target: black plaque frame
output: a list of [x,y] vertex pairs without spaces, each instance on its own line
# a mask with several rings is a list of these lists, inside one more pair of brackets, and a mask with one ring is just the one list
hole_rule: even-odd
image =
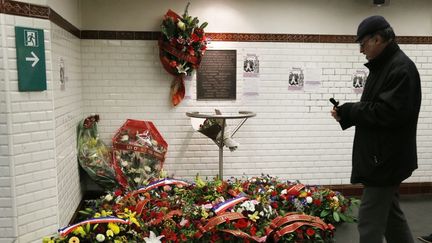
[[207,50],[197,71],[197,100],[236,100],[237,66],[237,50]]

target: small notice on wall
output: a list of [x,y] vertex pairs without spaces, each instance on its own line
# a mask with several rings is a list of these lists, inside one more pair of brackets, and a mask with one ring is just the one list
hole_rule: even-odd
[[308,68],[310,69],[306,69],[304,73],[304,91],[314,91],[319,90],[319,89],[321,86],[321,69],[319,68]]
[[366,80],[368,75],[366,70],[356,70],[354,74],[353,72],[352,79],[352,84],[353,92],[357,94],[359,94],[363,92],[363,89],[366,83]]
[[243,97],[246,97],[245,98],[258,96],[258,89],[260,80],[259,75],[260,71],[259,66],[259,59],[257,55],[255,54],[248,54],[244,57],[243,62]]
[[236,100],[236,50],[207,50],[197,71],[197,100]]
[[304,82],[304,69],[300,67],[292,67],[289,72],[288,79],[288,90],[303,90]]

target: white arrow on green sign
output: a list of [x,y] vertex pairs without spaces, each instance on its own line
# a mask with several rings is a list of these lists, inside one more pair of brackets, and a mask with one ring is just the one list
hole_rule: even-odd
[[47,89],[46,78],[45,53],[44,42],[44,33],[42,29],[38,29],[22,27],[15,27],[16,43],[18,78],[18,85],[19,91],[42,91]]

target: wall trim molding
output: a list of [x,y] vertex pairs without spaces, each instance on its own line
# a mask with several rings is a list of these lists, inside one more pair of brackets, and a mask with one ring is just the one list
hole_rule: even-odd
[[[80,30],[49,7],[45,6],[10,0],[0,0],[0,13],[35,18],[48,19],[80,39],[94,39],[117,40],[157,40],[160,35],[160,31],[118,31],[96,30]],[[282,34],[260,33],[205,33],[213,41],[251,42],[290,42],[313,43],[354,43],[355,39],[354,35],[325,35],[309,34]],[[432,44],[432,36],[397,36],[397,42],[401,44]]]

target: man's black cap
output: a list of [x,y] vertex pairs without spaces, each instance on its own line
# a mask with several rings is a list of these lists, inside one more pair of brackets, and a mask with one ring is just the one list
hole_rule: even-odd
[[359,25],[357,31],[357,35],[356,42],[360,41],[361,39],[367,35],[372,34],[379,30],[386,29],[384,28],[390,27],[390,24],[386,21],[384,17],[377,15],[373,16],[371,16],[364,19]]

